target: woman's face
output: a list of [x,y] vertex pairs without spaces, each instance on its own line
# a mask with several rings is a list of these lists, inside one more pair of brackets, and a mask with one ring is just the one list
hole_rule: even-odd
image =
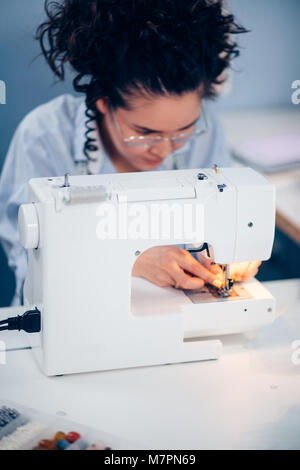
[[132,136],[154,136],[158,135],[166,137],[170,137],[182,133],[192,131],[201,111],[201,99],[199,91],[187,93],[181,96],[160,96],[148,98],[142,97],[131,97],[129,103],[131,110],[126,110],[120,107],[114,111],[110,111],[106,104],[106,99],[99,99],[96,104],[98,109],[104,116],[102,122],[113,153],[112,158],[121,160],[135,171],[141,171],[154,169],[159,166],[170,153],[184,145],[184,143],[175,145],[170,142],[165,140],[148,147],[130,147],[122,140]]

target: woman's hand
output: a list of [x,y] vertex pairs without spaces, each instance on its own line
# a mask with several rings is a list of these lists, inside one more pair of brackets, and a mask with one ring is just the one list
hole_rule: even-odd
[[[255,276],[258,272],[258,270],[262,262],[260,261],[252,261],[254,262],[249,262],[233,263],[229,265],[229,278],[236,282],[243,282],[248,280]],[[201,253],[197,253],[197,257],[200,263],[204,265],[206,268],[219,275],[223,272],[223,279],[225,284],[225,272],[222,271],[222,268],[217,264],[214,265],[213,261],[205,257]]]
[[175,246],[161,246],[151,248],[141,254],[135,263],[132,270],[132,276],[144,278],[161,287],[174,286],[175,288],[194,289],[198,289],[203,287],[205,283],[209,283],[218,287],[223,280],[223,274],[220,266],[207,263],[198,262],[188,251]]
[[252,262],[246,262],[236,263],[230,264],[229,271],[229,278],[233,280],[235,282],[243,282],[248,280],[255,276],[258,272],[258,270],[261,264],[261,261],[254,261]]

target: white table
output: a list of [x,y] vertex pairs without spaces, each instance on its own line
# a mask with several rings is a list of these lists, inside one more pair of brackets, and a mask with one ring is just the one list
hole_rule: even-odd
[[[32,351],[18,348],[26,347],[25,335],[18,338],[18,333],[8,332],[1,336],[7,343],[7,365],[0,365],[0,397],[53,414],[63,410],[70,419],[115,435],[121,436],[146,448],[159,449],[300,449],[300,365],[293,364],[291,358],[293,353],[292,344],[295,340],[300,340],[300,280],[264,283],[277,299],[278,305],[277,311],[278,317],[274,324],[251,334],[224,337],[224,353],[219,361],[213,361],[143,368],[48,378],[40,373],[34,361]],[[3,309],[0,313],[1,318],[11,314],[11,309]]]
[[[230,147],[235,147],[239,144],[253,139],[266,138],[279,135],[299,133],[300,129],[300,105],[288,108],[269,108],[228,111],[220,112],[220,116],[227,140]],[[276,201],[277,211],[276,224],[279,229],[300,245],[300,213],[299,209],[300,197],[300,168],[297,169],[273,174],[267,174],[266,177],[276,186]]]

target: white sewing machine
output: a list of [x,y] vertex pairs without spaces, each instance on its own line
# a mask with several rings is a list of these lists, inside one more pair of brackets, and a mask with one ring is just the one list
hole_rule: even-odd
[[216,359],[220,356],[222,344],[219,338],[205,338],[224,334],[244,332],[273,322],[275,315],[275,299],[256,279],[234,285],[229,297],[219,297],[207,289],[186,292],[171,287],[160,288],[143,279],[132,278],[131,271],[138,256],[152,246],[185,244],[187,248],[207,244],[209,254],[215,262],[224,265],[236,262],[269,259],[272,249],[275,221],[275,188],[263,177],[249,168],[216,169],[187,170],[31,179],[29,183],[29,203],[21,206],[19,212],[19,226],[21,243],[28,249],[28,271],[24,289],[24,305],[37,307],[41,311],[42,331],[29,336],[42,369],[46,375],[53,375],[159,364]]

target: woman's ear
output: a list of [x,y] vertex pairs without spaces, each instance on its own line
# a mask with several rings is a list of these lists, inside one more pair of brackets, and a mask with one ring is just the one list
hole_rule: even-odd
[[108,109],[107,100],[108,102],[107,97],[102,97],[104,98],[101,98],[96,101],[96,105],[98,109],[102,114],[106,114],[106,113]]

